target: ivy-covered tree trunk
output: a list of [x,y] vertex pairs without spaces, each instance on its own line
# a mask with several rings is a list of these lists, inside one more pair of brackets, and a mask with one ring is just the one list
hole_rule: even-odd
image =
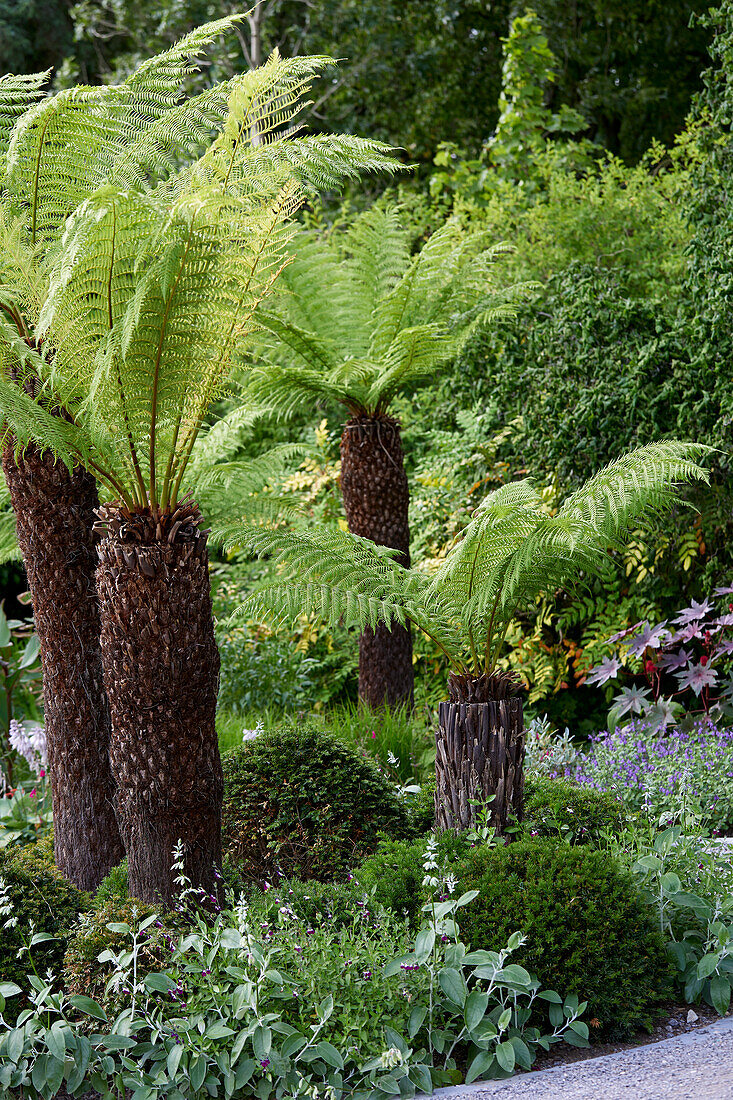
[[[410,563],[408,510],[409,495],[399,423],[391,417],[364,414],[350,419],[344,427],[341,439],[341,488],[349,530],[355,534],[400,551],[400,563],[407,567]],[[359,659],[359,698],[373,707],[405,704],[411,707],[414,701],[414,674],[412,660],[412,641],[410,629],[394,624],[391,630],[381,622],[375,630],[366,629],[360,638]]]
[[[489,677],[473,678],[450,675],[450,701],[439,704],[439,723],[436,741],[436,828],[445,830],[464,831],[474,826],[482,804],[488,806],[491,824],[499,835],[503,834],[511,820],[521,821],[523,816],[525,737],[522,699],[512,693],[512,681]],[[501,698],[489,698],[489,693],[499,686]]]
[[125,855],[113,808],[114,787],[108,759],[109,711],[103,684],[100,645],[100,621],[95,586],[96,555],[92,530],[98,501],[95,479],[79,467],[72,474],[48,452],[42,453],[31,443],[17,459],[11,445],[4,449],[2,463],[15,515],[18,540],[26,569],[42,663],[48,771],[52,789],[55,861],[64,876],[82,890],[92,890]]
[[116,812],[128,857],[130,894],[145,901],[171,903],[176,891],[172,869],[174,847],[182,841],[185,871],[193,885],[213,897],[218,894],[216,873],[221,866],[221,815],[223,780],[215,724],[220,659],[213,630],[206,535],[200,531],[201,514],[191,502],[156,523],[149,513],[126,515],[115,504],[100,508],[97,583],[102,623],[101,641],[104,676],[111,709],[110,760],[117,785]]

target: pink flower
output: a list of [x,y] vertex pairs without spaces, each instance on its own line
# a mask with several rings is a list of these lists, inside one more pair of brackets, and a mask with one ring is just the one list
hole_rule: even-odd
[[371,735],[372,739],[376,739],[376,732],[374,731],[372,731]]
[[32,798],[36,795],[36,788],[35,788],[30,792],[29,797]]
[[39,773],[39,778],[43,779],[44,778],[45,778],[46,773],[44,769],[41,769]]

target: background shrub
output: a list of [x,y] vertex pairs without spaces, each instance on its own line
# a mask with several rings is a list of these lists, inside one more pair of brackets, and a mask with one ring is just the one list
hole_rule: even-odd
[[[26,976],[35,969],[42,975],[49,969],[59,975],[70,932],[80,914],[91,906],[90,898],[64,879],[52,860],[52,836],[34,844],[0,852],[0,878],[8,889],[8,900],[12,911],[0,921],[0,981],[14,982],[26,992],[30,987]],[[18,953],[30,937],[30,925],[35,933],[46,933],[54,938],[32,947],[33,966],[27,952],[18,957]],[[9,1000],[4,1011],[6,1018],[12,1021],[27,1004],[25,997],[18,996]],[[15,921],[11,926],[2,927],[6,920]]]
[[535,836],[557,836],[575,844],[594,843],[600,840],[603,833],[608,832],[616,834],[627,825],[627,816],[621,802],[612,793],[580,786],[570,780],[541,777],[527,777],[525,784],[525,799],[523,833]]
[[278,881],[282,877],[325,880],[337,878],[377,846],[380,832],[399,837],[410,833],[407,815],[392,786],[370,761],[325,732],[301,729],[282,729],[264,733],[224,756],[223,853],[238,866],[244,878],[259,883]]
[[479,847],[469,850],[458,865],[459,890],[477,889],[480,895],[460,913],[462,937],[475,949],[499,949],[514,931],[523,930],[528,941],[512,958],[538,976],[544,986],[588,1000],[587,1018],[591,1024],[591,1036],[626,1037],[637,1027],[650,1027],[655,1010],[671,990],[670,962],[651,910],[639,894],[631,877],[606,852],[535,838],[496,848]]

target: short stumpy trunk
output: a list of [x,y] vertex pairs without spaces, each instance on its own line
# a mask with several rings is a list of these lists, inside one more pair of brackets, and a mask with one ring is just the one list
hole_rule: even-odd
[[436,827],[443,830],[465,831],[475,825],[482,805],[487,805],[491,824],[501,836],[511,821],[521,821],[523,811],[525,738],[522,700],[515,695],[478,702],[464,700],[482,696],[482,691],[465,691],[466,684],[457,683],[451,676],[451,701],[439,704],[439,726],[436,742]]
[[17,459],[10,445],[3,453],[3,467],[16,519],[17,536],[26,569],[42,660],[48,771],[52,789],[55,860],[63,875],[81,889],[92,890],[125,855],[113,808],[113,785],[108,758],[109,712],[103,685],[100,646],[100,620],[95,588],[96,555],[92,530],[98,501],[95,480],[79,467],[72,474],[49,453],[29,444]]
[[128,856],[130,894],[145,901],[169,903],[176,894],[172,854],[179,840],[183,844],[185,872],[194,886],[216,897],[217,868],[221,867],[221,812],[223,781],[215,725],[219,656],[214,636],[205,533],[199,531],[200,514],[194,504],[184,504],[157,524],[149,513],[126,515],[114,504],[100,508],[97,584],[102,622],[102,660],[111,713],[110,759],[117,786],[117,815]]
[[[399,424],[394,419],[382,416],[361,415],[350,419],[345,425],[341,439],[341,488],[349,530],[355,534],[400,551],[399,561],[406,566],[410,565],[408,512],[409,496]],[[379,623],[375,631],[366,629],[360,639],[359,664],[359,698],[373,707],[405,704],[412,707],[414,699],[414,674],[412,662],[412,640],[410,629],[394,624],[391,630]]]

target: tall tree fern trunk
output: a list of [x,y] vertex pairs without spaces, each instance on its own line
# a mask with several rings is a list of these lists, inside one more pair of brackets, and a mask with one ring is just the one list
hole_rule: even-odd
[[183,842],[186,873],[196,887],[216,896],[216,869],[221,866],[221,814],[223,779],[215,726],[219,660],[213,627],[206,536],[198,529],[202,517],[194,504],[186,504],[157,524],[150,514],[124,515],[115,504],[100,508],[97,584],[102,622],[102,659],[111,712],[110,760],[117,785],[117,815],[128,856],[130,894],[148,902],[171,902],[176,890],[171,868],[175,844]]
[[[354,534],[371,539],[375,543],[399,550],[401,563],[407,567],[410,563],[408,510],[409,496],[399,422],[386,416],[363,415],[349,419],[345,426],[341,438],[341,488],[349,529]],[[412,707],[414,700],[414,674],[412,662],[412,641],[410,629],[394,624],[391,630],[380,623],[375,631],[368,629],[361,635],[359,653],[359,698],[373,707],[404,704]]]
[[113,808],[114,788],[108,759],[109,711],[103,684],[100,645],[100,620],[95,588],[96,557],[92,530],[98,499],[94,479],[80,467],[72,474],[48,452],[42,453],[31,443],[17,459],[11,446],[4,450],[2,462],[16,519],[17,536],[26,569],[41,653],[49,777],[52,791],[55,859],[63,875],[81,889],[92,890],[125,855]]

